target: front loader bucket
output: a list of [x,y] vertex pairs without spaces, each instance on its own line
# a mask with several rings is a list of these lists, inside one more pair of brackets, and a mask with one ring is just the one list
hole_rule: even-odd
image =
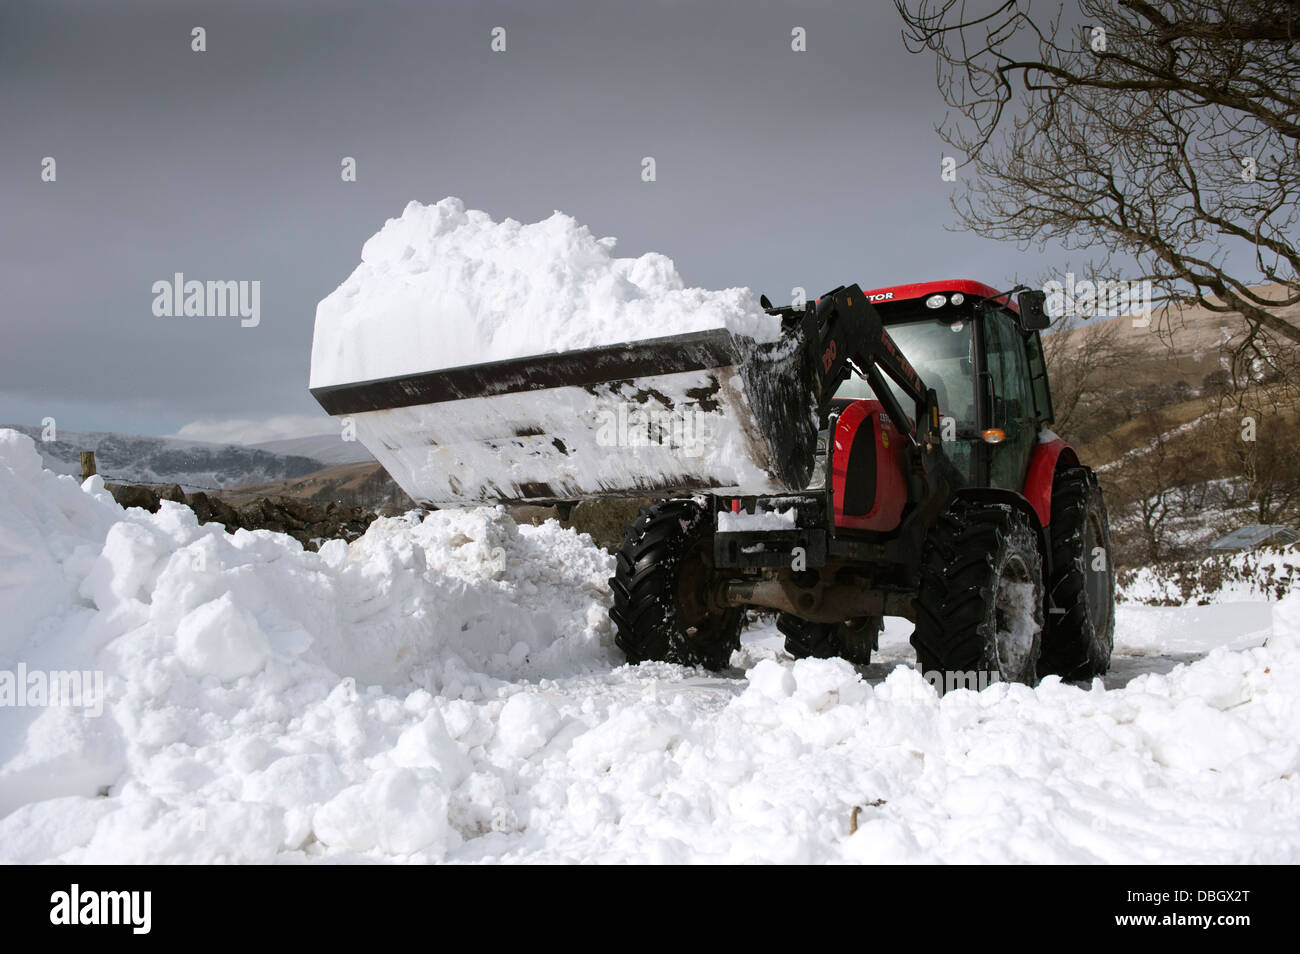
[[811,473],[817,430],[809,352],[793,332],[769,344],[717,330],[312,389],[313,395],[330,415],[353,420],[356,436],[415,501],[440,507],[505,502],[540,502],[604,497],[663,496],[705,491],[757,494],[805,489]]

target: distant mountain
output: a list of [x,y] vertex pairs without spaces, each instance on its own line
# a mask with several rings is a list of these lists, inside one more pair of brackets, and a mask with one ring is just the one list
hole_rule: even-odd
[[321,469],[328,464],[319,458],[291,452],[278,453],[262,447],[209,443],[158,437],[127,435],[109,432],[85,432],[58,430],[54,441],[42,441],[42,428],[19,425],[0,425],[13,428],[33,438],[46,468],[56,473],[80,476],[80,452],[95,451],[97,470],[107,481],[121,483],[177,483],[187,490],[223,490],[230,487],[292,479]]
[[[1220,350],[1224,344],[1241,338],[1248,326],[1241,313],[1213,311],[1199,304],[1155,305],[1148,323],[1138,323],[1133,316],[1112,319],[1092,319],[1060,333],[1063,339],[1081,341],[1089,334],[1088,329],[1100,325],[1113,326],[1115,343],[1138,355],[1145,355],[1160,361],[1179,361],[1190,371],[1215,370],[1219,365]],[[1295,326],[1300,326],[1300,304],[1269,309],[1274,315]],[[1252,289],[1264,297],[1282,298],[1287,291],[1278,285],[1258,285]]]
[[[1135,437],[1135,426],[1159,410],[1170,428],[1190,423],[1207,412],[1206,401],[1229,384],[1226,357],[1232,346],[1242,341],[1248,326],[1242,314],[1217,312],[1198,305],[1174,305],[1155,307],[1148,323],[1138,323],[1130,316],[1089,321],[1044,337],[1056,416],[1055,430],[1082,450],[1096,464],[1116,461],[1148,440]],[[1294,345],[1271,332],[1259,347],[1280,356],[1291,351]],[[1300,328],[1300,304],[1271,310],[1281,319]],[[1271,297],[1280,297],[1281,290],[1259,285],[1256,290]]]
[[336,503],[363,508],[380,513],[402,513],[416,506],[376,461],[331,466],[302,476],[282,480],[257,483],[232,489],[223,494],[223,498],[237,506],[260,497],[288,497],[320,504]]
[[343,441],[337,433],[299,438],[286,439],[249,445],[253,448],[284,456],[299,456],[311,458],[329,466],[358,463],[367,463],[375,461],[374,456],[358,441]]

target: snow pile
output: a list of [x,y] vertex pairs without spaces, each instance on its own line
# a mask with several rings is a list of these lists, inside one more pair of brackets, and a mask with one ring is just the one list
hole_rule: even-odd
[[102,670],[102,715],[74,706],[0,706],[0,861],[163,862],[310,860],[513,861],[938,861],[1295,862],[1300,856],[1295,810],[1300,759],[1300,597],[1274,604],[1268,645],[1236,653],[1223,649],[1165,674],[1137,675],[1122,689],[1068,686],[1052,678],[1036,689],[1005,684],[938,697],[917,671],[899,665],[906,637],[887,629],[880,663],[861,671],[839,660],[789,660],[768,629],[751,635],[733,661],[741,671],[714,676],[663,664],[621,666],[605,618],[610,557],[558,525],[516,526],[498,509],[377,521],[362,539],[309,553],[285,536],[199,526],[186,509],[168,504],[156,515],[117,508],[94,477],[84,485],[42,471],[29,438],[0,431],[0,671]]
[[612,568],[608,555],[556,524],[517,527],[500,509],[435,513],[425,520],[381,519],[353,545],[334,540],[315,555],[284,535],[199,525],[189,508],[165,502],[157,515],[119,508],[95,477],[82,486],[42,470],[30,437],[0,430],[0,673],[103,672],[102,716],[81,705],[19,705],[0,694],[0,826],[0,859],[45,858],[76,845],[85,860],[256,860],[317,840],[336,848],[442,854],[449,842],[453,816],[472,828],[492,813],[493,781],[474,774],[458,740],[496,734],[477,709],[500,713],[508,681],[610,669],[604,583]]
[[311,388],[718,328],[768,342],[779,336],[779,321],[765,313],[748,289],[709,290],[685,287],[670,258],[652,252],[633,259],[614,257],[614,238],[597,238],[571,217],[558,212],[541,222],[524,225],[510,218],[496,223],[484,211],[467,210],[459,199],[449,197],[431,206],[413,202],[364,244],[361,263],[345,282],[318,305],[312,355]]

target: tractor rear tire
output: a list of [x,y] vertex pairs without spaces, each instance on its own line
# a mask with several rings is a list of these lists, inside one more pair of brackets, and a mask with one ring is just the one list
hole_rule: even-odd
[[1044,581],[1037,531],[1026,514],[1009,504],[979,504],[958,500],[935,522],[925,541],[916,600],[916,626],[911,638],[922,671],[942,692],[956,687],[981,688],[996,680],[1035,684],[1043,631]]
[[785,637],[785,651],[795,658],[841,658],[856,665],[870,664],[872,650],[878,648],[878,638],[884,621],[879,617],[861,617],[835,624],[816,623],[783,612],[777,619],[777,628]]
[[615,599],[609,614],[617,629],[615,642],[633,664],[651,660],[701,666],[715,671],[727,668],[732,652],[738,648],[746,614],[743,607],[717,607],[710,598],[716,579],[713,563],[713,533],[709,510],[692,500],[669,500],[641,509],[637,520],[629,527],[616,558],[615,574],[609,581]]
[[1109,669],[1114,637],[1114,597],[1115,585],[1107,514],[1102,493],[1094,473],[1084,466],[1059,469],[1053,481],[1051,521],[1052,572],[1049,584],[1050,606],[1059,612],[1049,612],[1041,662],[1043,674],[1056,674],[1067,680],[1086,680],[1103,674]]

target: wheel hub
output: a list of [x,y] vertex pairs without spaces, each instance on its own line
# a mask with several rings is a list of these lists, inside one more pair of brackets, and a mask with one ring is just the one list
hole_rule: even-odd
[[1002,677],[1011,677],[1023,671],[1033,653],[1034,639],[1034,608],[1035,590],[1029,570],[1020,557],[1012,557],[1007,561],[999,577],[994,598],[994,618],[996,630],[994,644],[999,673]]

